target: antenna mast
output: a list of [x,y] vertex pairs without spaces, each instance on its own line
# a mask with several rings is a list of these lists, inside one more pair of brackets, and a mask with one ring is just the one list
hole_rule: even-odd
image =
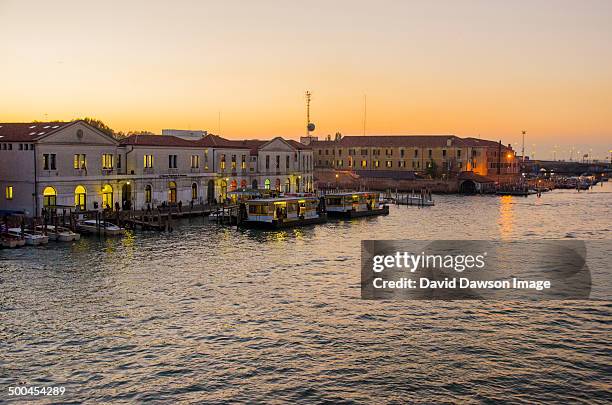
[[522,131],[522,161],[524,164],[525,160],[525,139],[526,131]]
[[308,91],[306,91],[305,96],[306,96],[307,118],[307,127],[306,125],[307,133],[307,137],[311,138],[310,132],[314,131],[315,127],[315,124],[310,121],[310,107],[311,93]]

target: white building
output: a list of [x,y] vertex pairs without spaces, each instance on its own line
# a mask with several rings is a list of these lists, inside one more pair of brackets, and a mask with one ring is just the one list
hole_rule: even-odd
[[122,207],[140,209],[149,205],[153,207],[164,202],[201,203],[225,199],[228,191],[246,188],[270,188],[288,192],[312,191],[313,187],[313,164],[312,149],[297,142],[278,137],[268,141],[251,140],[235,141],[212,135],[193,141],[169,135],[135,135],[119,141],[82,121],[64,123],[38,123],[0,124],[0,190],[4,191],[0,199],[0,212],[22,211],[29,215],[39,215],[44,207],[95,209]]
[[192,140],[197,140],[201,139],[207,135],[207,131],[201,130],[190,130],[168,129],[162,129],[162,135],[166,135],[178,137],[183,139]]

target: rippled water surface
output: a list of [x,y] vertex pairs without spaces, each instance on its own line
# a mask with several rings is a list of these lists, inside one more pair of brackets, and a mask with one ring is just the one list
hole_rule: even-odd
[[295,402],[494,402],[512,398],[521,402],[554,401],[605,402],[610,399],[612,334],[610,301],[491,302],[469,301],[362,301],[359,288],[361,239],[528,239],[551,238],[612,239],[612,188],[609,183],[586,193],[560,189],[537,198],[437,196],[435,208],[393,207],[389,216],[337,222],[307,228],[268,233],[219,227],[200,218],[182,221],[174,233],[134,233],[122,239],[85,238],[73,244],[0,251],[0,401],[9,400],[7,386],[66,386],[61,402],[137,402],[149,400],[196,402],[284,401]]

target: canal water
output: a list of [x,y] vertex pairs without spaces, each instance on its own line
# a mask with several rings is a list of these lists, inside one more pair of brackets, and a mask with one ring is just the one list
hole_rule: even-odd
[[[121,239],[86,237],[73,244],[0,251],[0,402],[8,400],[8,386],[64,386],[67,392],[58,402],[131,402],[148,400],[225,403],[246,401],[335,402],[489,402],[507,400],[511,394],[518,401],[583,401],[604,403],[609,400],[612,335],[610,301],[505,302],[501,301],[365,301],[360,299],[360,241],[364,239],[612,239],[612,186],[608,183],[591,191],[557,190],[541,197],[435,196],[436,207],[391,207],[390,216],[335,222],[307,228],[275,232],[246,231],[217,226],[201,218],[181,221],[173,233],[133,233]],[[54,399],[27,397],[28,402]],[[609,263],[609,252],[601,260]]]

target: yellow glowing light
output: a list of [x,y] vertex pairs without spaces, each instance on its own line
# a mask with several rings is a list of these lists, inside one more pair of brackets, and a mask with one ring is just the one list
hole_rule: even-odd
[[511,152],[510,154],[509,152],[507,155],[507,159],[508,157],[510,159],[512,156]]

